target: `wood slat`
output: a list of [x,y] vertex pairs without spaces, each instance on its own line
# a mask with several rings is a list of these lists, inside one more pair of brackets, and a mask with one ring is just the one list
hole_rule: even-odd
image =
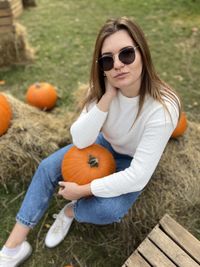
[[166,214],[160,221],[160,225],[167,234],[181,247],[190,255],[200,264],[200,241],[195,238],[195,237],[168,215]]
[[12,14],[11,9],[9,8],[5,9],[0,9],[0,17],[2,17],[11,16]]
[[177,266],[173,263],[172,263],[170,259],[166,256],[147,238],[140,244],[140,245],[137,250],[139,251],[139,252],[152,266],[157,267],[175,267]]
[[0,34],[2,34],[12,32],[14,31],[14,26],[12,25],[3,25],[5,26],[0,26]]
[[3,0],[5,1],[0,0],[0,8],[2,9],[11,7],[10,6],[10,2],[7,0]]
[[20,0],[14,0],[10,1],[12,0],[2,1],[0,0],[0,15],[1,17],[4,16],[12,15],[15,19],[17,17],[22,13],[23,9],[22,1]]
[[151,265],[149,265],[143,257],[136,251],[127,259],[127,260],[122,267],[151,267]]
[[0,17],[0,26],[5,25],[12,25],[13,21],[12,16],[7,16],[9,17]]
[[151,232],[148,236],[148,237],[152,242],[156,244],[156,245],[163,253],[167,255],[167,257],[171,259],[177,266],[186,267],[199,267],[199,264],[197,263],[184,251],[169,237],[157,226],[151,231]]

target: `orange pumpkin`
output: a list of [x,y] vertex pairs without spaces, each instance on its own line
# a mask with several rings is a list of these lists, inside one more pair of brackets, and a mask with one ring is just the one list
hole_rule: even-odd
[[98,144],[94,144],[90,146],[83,149],[79,149],[75,146],[71,147],[68,151],[64,156],[62,163],[61,170],[62,168],[62,174],[64,181],[70,182],[74,182],[80,185],[87,184],[91,182],[92,180],[106,176],[115,172],[116,166],[115,161],[111,153],[105,148]]
[[172,134],[172,138],[176,138],[182,135],[183,135],[187,128],[187,120],[185,112],[182,112],[180,118],[176,127]]
[[12,111],[9,103],[4,95],[0,94],[0,136],[4,134],[5,132],[6,134],[6,132],[9,127],[12,116]]
[[55,105],[57,100],[57,93],[55,87],[50,84],[45,82],[40,82],[42,83],[35,83],[30,86],[27,91],[26,96],[26,102],[33,106],[37,107],[41,109],[46,110],[52,109]]

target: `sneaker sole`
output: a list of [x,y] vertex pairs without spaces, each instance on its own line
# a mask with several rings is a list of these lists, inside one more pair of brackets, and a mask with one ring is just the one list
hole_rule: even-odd
[[28,254],[18,263],[16,263],[18,264],[13,267],[18,267],[28,259],[32,253],[32,248],[30,248],[30,250]]

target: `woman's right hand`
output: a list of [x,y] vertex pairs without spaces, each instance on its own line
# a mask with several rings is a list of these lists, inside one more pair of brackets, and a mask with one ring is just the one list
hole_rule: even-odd
[[106,90],[105,95],[109,97],[114,98],[116,96],[117,92],[118,89],[110,84],[107,78],[105,76],[105,81],[104,79],[105,83],[105,88]]
[[108,112],[109,110],[110,105],[114,97],[116,96],[117,92],[117,88],[113,87],[108,81],[106,77],[105,80],[105,86],[106,90],[104,94],[99,101],[97,105],[97,106],[100,110],[104,112]]

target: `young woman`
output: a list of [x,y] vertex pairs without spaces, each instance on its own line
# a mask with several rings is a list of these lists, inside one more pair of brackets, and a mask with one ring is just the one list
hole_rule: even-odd
[[[61,185],[58,193],[66,199],[72,201],[65,206],[58,215],[54,223],[49,230],[45,240],[46,246],[53,247],[59,244],[65,237],[73,220],[80,222],[98,224],[108,224],[120,221],[132,206],[151,177],[157,165],[165,147],[173,131],[177,124],[180,112],[180,102],[174,91],[158,77],[153,65],[149,49],[143,33],[139,26],[128,18],[122,17],[121,18],[108,20],[101,29],[97,37],[91,70],[90,87],[88,94],[84,102],[84,108],[81,114],[71,127],[72,144],[59,150],[41,162],[33,178],[21,207],[16,218],[17,222],[0,253],[0,266],[13,267],[26,259],[31,253],[31,247],[26,238],[31,228],[35,226],[46,211],[49,202],[57,185]],[[62,182],[61,171],[61,163],[64,155],[72,145],[82,149],[96,142],[107,148],[115,157],[117,169],[115,173],[82,186],[69,182]]]

